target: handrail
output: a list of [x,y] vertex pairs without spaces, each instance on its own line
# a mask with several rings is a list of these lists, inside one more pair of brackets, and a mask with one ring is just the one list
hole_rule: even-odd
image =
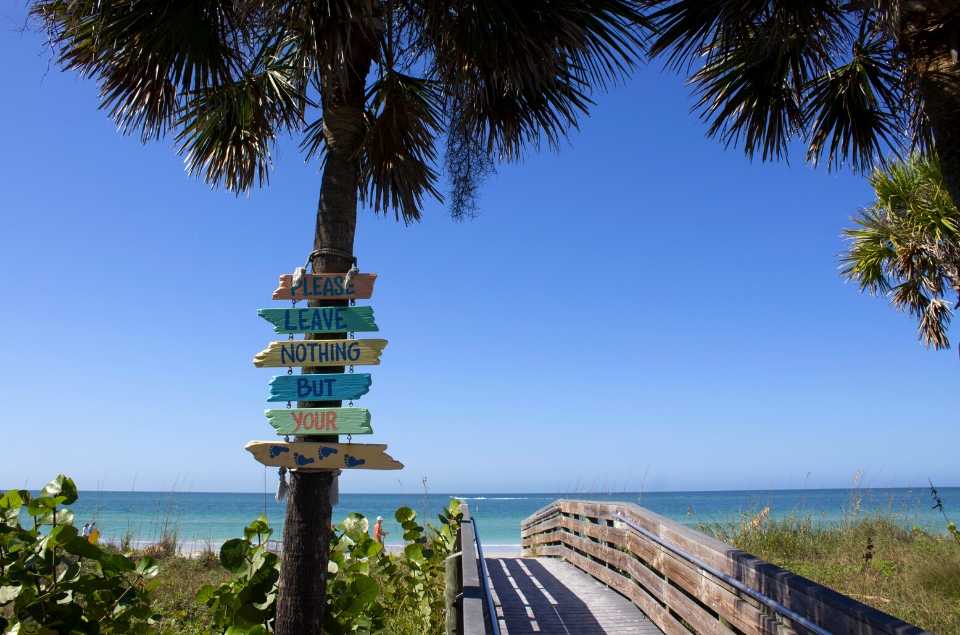
[[489,576],[484,558],[475,520],[471,516],[467,503],[461,503],[462,517],[460,527],[460,541],[461,559],[460,564],[459,629],[460,635],[501,635],[489,584]]
[[818,635],[921,635],[927,631],[765,561],[689,527],[629,503],[565,500],[557,500],[530,515],[520,523],[524,555],[559,557],[630,599],[665,633],[688,635],[771,635],[785,632]]
[[492,635],[501,635],[494,603],[490,586],[490,578],[482,548],[481,542],[475,518],[470,520],[473,525],[481,577],[481,586],[486,602],[488,621]]
[[635,531],[694,564],[700,568],[767,606],[779,614],[802,626],[817,635],[834,635],[829,631],[823,628],[775,600],[763,594],[752,589],[735,578],[717,570],[695,556],[663,540],[658,536],[644,529],[618,513],[613,516]]

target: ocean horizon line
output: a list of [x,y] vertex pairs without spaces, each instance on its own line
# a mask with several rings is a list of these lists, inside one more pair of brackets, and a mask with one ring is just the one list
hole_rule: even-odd
[[[793,492],[805,491],[810,492],[918,490],[928,491],[932,488],[930,484],[908,486],[866,486],[755,488],[733,489],[688,489],[666,490],[590,490],[539,492],[511,491],[494,492],[490,491],[464,492],[457,493],[449,492],[396,491],[362,492],[340,491],[340,495],[377,496],[445,496],[465,500],[521,500],[534,497],[569,496],[585,496],[598,495],[607,497],[617,495],[679,494]],[[272,488],[265,491],[202,490],[102,489],[78,489],[78,494],[126,494],[130,493],[151,494],[244,495],[269,495],[273,492]],[[939,490],[960,488],[960,485],[933,484]],[[1,487],[0,491],[7,491],[13,489],[26,489],[30,491],[40,491],[40,488]]]

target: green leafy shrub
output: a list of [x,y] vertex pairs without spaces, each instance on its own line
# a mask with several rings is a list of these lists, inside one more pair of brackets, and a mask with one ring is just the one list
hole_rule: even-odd
[[[394,516],[403,529],[404,549],[396,554],[389,553],[369,535],[369,521],[360,514],[351,514],[335,528],[331,539],[324,632],[333,635],[353,633],[389,633],[397,635],[442,632],[444,627],[444,560],[454,551],[461,518],[458,501],[454,500],[439,516],[440,527],[418,525],[414,510],[402,506]],[[220,550],[220,563],[236,577],[216,587],[205,585],[196,597],[212,611],[212,626],[227,635],[260,635],[271,632],[275,615],[280,562],[276,555],[266,550],[266,542],[272,531],[262,515],[244,530],[244,538],[227,541]]]
[[[91,543],[77,532],[73,524],[73,512],[61,506],[72,504],[78,496],[74,481],[60,474],[35,497],[25,490],[9,490],[0,499],[0,630],[10,634],[99,633],[137,634],[150,632],[155,617],[150,609],[148,580],[156,575],[158,567],[150,557],[136,561]],[[24,515],[30,519],[26,527],[21,523]]]
[[259,635],[269,633],[275,616],[275,606],[280,563],[277,555],[268,551],[266,545],[272,531],[265,516],[261,515],[244,529],[244,537],[227,541],[221,547],[219,557],[222,566],[236,576],[232,579],[216,587],[205,585],[198,591],[197,599],[211,609],[212,626],[218,630],[233,635]]

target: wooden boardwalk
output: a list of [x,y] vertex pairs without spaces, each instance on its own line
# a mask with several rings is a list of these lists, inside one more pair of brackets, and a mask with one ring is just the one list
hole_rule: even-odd
[[485,558],[501,635],[515,635],[533,633],[571,635],[600,635],[604,634],[645,635],[660,635],[661,631],[629,600],[567,562],[554,558]]

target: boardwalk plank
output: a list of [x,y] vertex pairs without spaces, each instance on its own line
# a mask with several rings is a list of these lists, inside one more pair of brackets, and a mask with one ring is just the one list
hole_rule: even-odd
[[629,600],[567,562],[552,558],[487,558],[487,568],[499,604],[498,613],[502,615],[501,625],[509,635],[536,633],[547,635],[662,635],[661,631]]

